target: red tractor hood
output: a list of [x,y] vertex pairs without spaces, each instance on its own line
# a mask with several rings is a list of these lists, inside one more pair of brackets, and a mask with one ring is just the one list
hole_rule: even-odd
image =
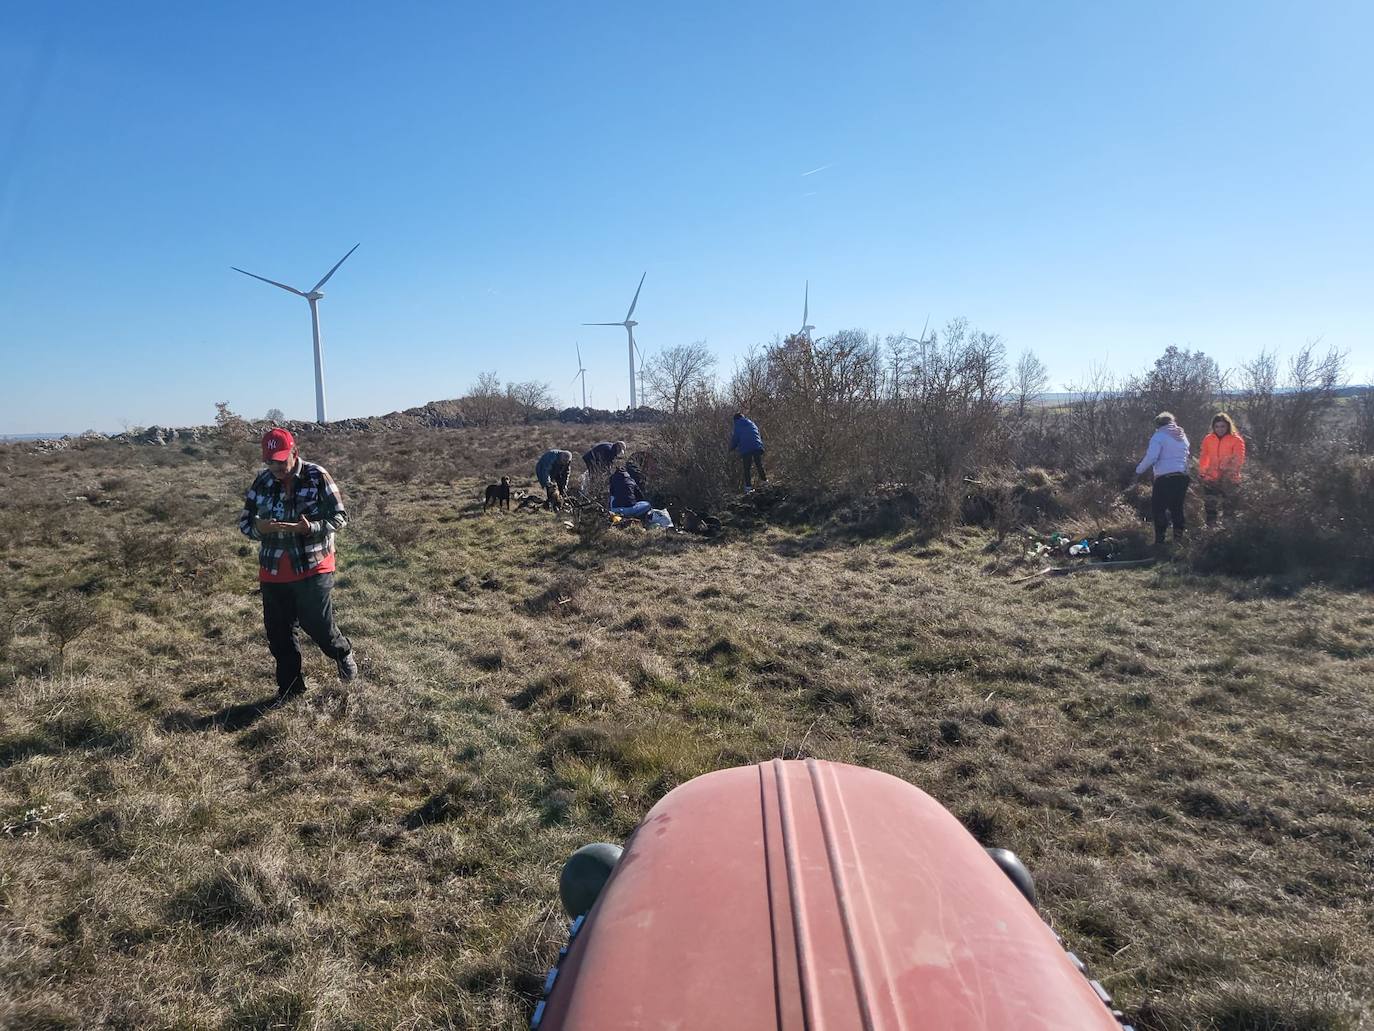
[[1032,906],[952,815],[924,792],[890,775],[839,763],[780,761],[716,772],[683,784],[660,801],[640,824],[563,960],[540,1020],[539,1031],[764,1031],[1036,1031],[1120,1031],[1120,1025]]

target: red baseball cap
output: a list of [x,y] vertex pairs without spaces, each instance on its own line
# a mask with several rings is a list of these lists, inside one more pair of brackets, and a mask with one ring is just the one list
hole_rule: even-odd
[[288,430],[281,428],[273,428],[262,437],[262,451],[264,461],[285,461],[289,459],[291,451],[295,445],[294,437]]

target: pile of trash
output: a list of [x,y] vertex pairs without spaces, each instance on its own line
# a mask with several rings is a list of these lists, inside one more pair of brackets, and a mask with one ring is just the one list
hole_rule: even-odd
[[1045,535],[1033,532],[1027,535],[1026,559],[1054,557],[1095,558],[1102,561],[1110,561],[1121,555],[1124,550],[1122,543],[1112,536],[1106,536],[1094,539],[1088,537],[1078,538],[1058,532]]

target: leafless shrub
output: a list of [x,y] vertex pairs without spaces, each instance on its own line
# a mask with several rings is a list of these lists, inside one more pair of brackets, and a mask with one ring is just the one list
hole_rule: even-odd
[[1363,455],[1374,454],[1374,389],[1364,389],[1352,399],[1353,421],[1351,436],[1352,449]]
[[64,660],[66,647],[100,622],[101,614],[97,603],[88,596],[69,591],[60,595],[44,608],[42,618],[44,626],[57,643],[59,663]]
[[658,444],[655,449],[657,472],[654,486],[672,500],[680,500],[694,507],[709,510],[716,508],[736,489],[740,475],[739,460],[727,447],[731,425],[731,412],[725,407],[703,403],[667,420],[661,427]]
[[126,574],[134,575],[158,565],[166,557],[167,541],[165,533],[135,526],[125,526],[116,533],[115,544],[115,553],[119,566]]
[[1318,469],[1293,470],[1281,479],[1262,469],[1249,471],[1241,495],[1239,512],[1224,532],[1209,535],[1198,542],[1191,559],[1200,571],[1246,576],[1299,574],[1367,585],[1374,574],[1374,459],[1363,456],[1347,456]]
[[1313,447],[1319,445],[1324,417],[1334,408],[1338,390],[1345,378],[1345,354],[1332,348],[1320,355],[1313,340],[1291,357],[1285,372],[1276,351],[1262,351],[1255,359],[1241,365],[1241,390],[1235,406],[1242,417],[1243,432],[1249,451],[1283,475],[1305,462]]

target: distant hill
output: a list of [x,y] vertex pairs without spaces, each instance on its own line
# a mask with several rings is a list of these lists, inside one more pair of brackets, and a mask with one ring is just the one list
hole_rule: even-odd
[[60,439],[65,436],[72,436],[76,435],[62,432],[44,433],[6,434],[0,434],[0,442],[12,442],[51,439]]

